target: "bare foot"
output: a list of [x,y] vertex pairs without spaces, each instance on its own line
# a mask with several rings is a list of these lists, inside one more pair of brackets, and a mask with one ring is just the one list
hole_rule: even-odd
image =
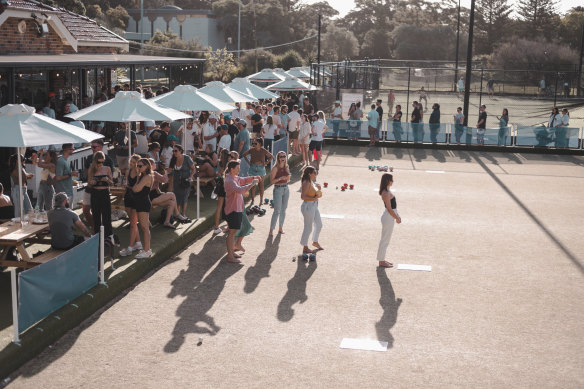
[[240,254],[234,253],[234,258],[242,258],[242,256]]
[[304,246],[303,251],[304,254],[313,254],[314,252],[315,251],[311,250],[306,246]]
[[323,250],[325,249],[321,246],[320,245],[318,242],[313,242],[313,244],[312,245],[318,249],[316,250]]
[[270,230],[269,235],[270,237],[273,236],[273,230]]
[[228,262],[233,263],[240,263],[242,262],[238,259],[234,258],[229,258],[228,256],[227,260]]
[[379,267],[390,268],[394,267],[393,266],[393,264],[387,261],[379,261]]
[[238,251],[245,252],[245,249],[241,246],[235,246],[234,249],[234,251]]
[[285,234],[285,232],[281,229],[279,229],[278,233],[281,234]]

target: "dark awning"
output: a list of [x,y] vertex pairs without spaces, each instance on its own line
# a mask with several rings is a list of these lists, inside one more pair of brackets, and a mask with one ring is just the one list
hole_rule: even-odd
[[0,68],[32,67],[37,68],[68,67],[119,67],[133,65],[141,66],[158,65],[162,66],[187,64],[194,65],[205,62],[205,59],[196,58],[174,57],[148,56],[128,54],[64,54],[60,55],[16,55],[0,56]]

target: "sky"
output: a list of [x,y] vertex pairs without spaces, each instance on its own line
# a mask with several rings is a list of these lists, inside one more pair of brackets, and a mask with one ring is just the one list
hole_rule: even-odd
[[[347,14],[354,6],[354,0],[328,0],[329,4],[333,5],[335,9],[339,11],[341,17]],[[557,5],[558,11],[563,14],[570,9],[579,5],[582,5],[582,0],[558,0]],[[471,0],[461,0],[461,5],[470,8]],[[322,0],[302,0],[302,2],[308,4],[318,2]],[[518,2],[515,0],[510,0],[509,3],[513,5]],[[434,1],[441,1],[439,0],[431,0]]]

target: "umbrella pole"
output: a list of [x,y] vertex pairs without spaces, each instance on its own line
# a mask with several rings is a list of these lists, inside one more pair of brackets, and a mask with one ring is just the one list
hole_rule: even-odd
[[23,202],[22,181],[22,162],[21,158],[20,147],[18,147],[17,150],[18,165],[19,179],[19,191],[20,197],[19,195],[20,213],[20,219],[21,227],[23,227],[24,213],[23,205],[24,201]]
[[[131,131],[131,127],[130,129],[131,122],[128,122],[127,129],[128,145],[128,149],[129,153],[128,158],[131,159],[132,155],[132,148]],[[129,165],[129,161],[128,159],[128,163]]]
[[187,119],[185,119],[187,118],[183,119],[183,126],[182,139],[182,143],[183,149],[185,153],[187,152],[186,141],[186,135],[187,127],[186,129]]

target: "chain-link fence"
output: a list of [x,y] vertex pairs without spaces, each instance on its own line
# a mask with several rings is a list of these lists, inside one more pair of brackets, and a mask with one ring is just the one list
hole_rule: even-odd
[[[332,113],[335,99],[341,100],[346,93],[362,95],[362,108],[365,114],[377,99],[381,99],[385,119],[391,119],[397,105],[401,106],[404,122],[409,121],[414,100],[422,105],[422,121],[427,122],[434,103],[440,104],[441,123],[453,123],[457,108],[463,106],[464,90],[470,88],[468,126],[477,124],[480,105],[485,104],[488,115],[487,127],[500,127],[498,118],[506,108],[509,113],[509,122],[521,127],[547,125],[553,106],[567,108],[570,116],[569,127],[580,128],[584,126],[584,88],[580,87],[580,98],[577,86],[579,75],[574,67],[564,67],[559,71],[539,70],[535,65],[529,70],[488,69],[477,63],[473,65],[470,85],[465,85],[465,69],[456,70],[452,63],[403,61],[394,66],[385,66],[392,63],[378,60],[353,62],[325,63],[320,66],[312,65],[312,83],[320,87],[317,96],[318,107],[328,114]],[[347,119],[348,112],[343,112],[343,118]]]

